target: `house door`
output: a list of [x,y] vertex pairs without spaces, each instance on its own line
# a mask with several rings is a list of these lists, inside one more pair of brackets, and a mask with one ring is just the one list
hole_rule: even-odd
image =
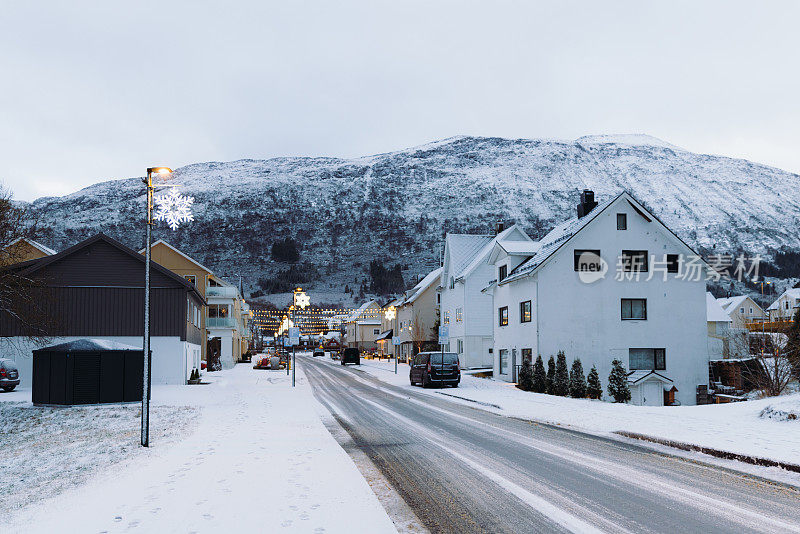
[[663,388],[661,382],[651,380],[645,382],[642,386],[642,396],[643,394],[642,404],[646,406],[663,406]]

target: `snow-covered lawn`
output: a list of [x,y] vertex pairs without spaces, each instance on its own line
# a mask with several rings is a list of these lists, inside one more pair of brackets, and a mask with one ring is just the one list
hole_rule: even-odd
[[[0,479],[0,508],[6,512],[61,493],[71,487],[85,482],[94,474],[110,468],[116,463],[150,453],[139,446],[141,409],[139,405],[105,406],[92,406],[68,408],[34,406],[29,402],[4,401],[8,395],[0,395],[0,464],[2,468]],[[172,442],[192,428],[197,410],[189,407],[155,406],[151,412],[152,439],[161,443]],[[25,390],[13,393],[19,398],[25,394]]]
[[[138,447],[138,406],[111,406],[56,409],[31,407],[29,399],[23,404],[8,404],[2,401],[19,401],[25,392],[0,397],[2,413],[13,413],[13,422],[2,423],[26,437],[13,438],[13,451],[0,451],[5,480],[10,462],[20,483],[1,481],[5,500],[16,503],[41,490],[51,496],[8,514],[10,508],[3,504],[3,532],[55,532],[72,529],[83,532],[370,532],[395,532],[394,526],[349,456],[330,435],[320,417],[324,409],[315,401],[303,373],[298,369],[296,389],[284,372],[257,371],[245,364],[231,370],[205,374],[211,385],[185,386],[153,386],[151,446],[147,451]],[[28,476],[23,465],[32,466],[34,475]],[[110,458],[120,459],[112,466]]]
[[[598,433],[625,431],[737,453],[796,464],[800,464],[800,420],[782,420],[759,416],[768,407],[779,413],[800,413],[800,393],[752,401],[717,405],[666,407],[646,407],[560,397],[521,391],[511,384],[495,380],[463,375],[459,388],[429,389],[414,387],[415,391],[438,396],[453,395],[483,403],[480,407],[497,413],[573,427]],[[399,364],[398,375],[394,374],[394,361],[363,360],[360,369],[388,383],[409,388],[408,365]]]

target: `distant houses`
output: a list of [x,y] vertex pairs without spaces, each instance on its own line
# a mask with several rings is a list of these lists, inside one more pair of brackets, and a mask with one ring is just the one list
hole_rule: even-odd
[[769,316],[769,320],[773,322],[788,321],[792,320],[800,307],[800,288],[792,288],[785,291],[767,309]]
[[519,250],[533,247],[533,242],[527,234],[515,225],[504,229],[501,224],[494,235],[447,234],[445,239],[444,256],[441,277],[441,324],[449,326],[449,346],[445,349],[457,353],[463,368],[491,367],[493,363],[493,313],[492,296],[482,291],[495,276],[495,271],[487,261],[498,243],[510,250]]
[[750,296],[742,295],[716,299],[719,304],[732,321],[732,328],[741,329],[745,329],[747,324],[767,320],[767,314]]
[[381,307],[376,300],[370,300],[351,312],[348,316],[343,319],[343,323],[345,328],[345,342],[347,346],[366,351],[375,351],[378,347],[377,339],[381,333]]

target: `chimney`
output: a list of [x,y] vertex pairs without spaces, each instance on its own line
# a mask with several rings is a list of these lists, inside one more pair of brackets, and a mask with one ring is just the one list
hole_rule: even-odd
[[594,199],[594,192],[590,190],[586,189],[580,194],[580,202],[577,206],[577,212],[578,218],[582,218],[593,210],[597,205]]
[[499,233],[503,232],[505,228],[505,226],[503,222],[498,222],[496,223],[495,234],[498,235],[499,235]]

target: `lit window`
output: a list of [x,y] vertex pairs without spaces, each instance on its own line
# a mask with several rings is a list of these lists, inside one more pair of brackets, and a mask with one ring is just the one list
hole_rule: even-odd
[[443,317],[443,324],[449,324],[450,322],[450,316],[449,311],[445,311]]
[[460,308],[456,308],[455,313],[455,323],[459,323],[463,322],[463,308],[458,307]]
[[506,306],[498,309],[499,322],[499,326],[507,326],[508,324],[508,307]]
[[524,323],[526,322],[530,322],[532,314],[531,313],[531,302],[529,299],[528,301],[520,302],[520,322]]

